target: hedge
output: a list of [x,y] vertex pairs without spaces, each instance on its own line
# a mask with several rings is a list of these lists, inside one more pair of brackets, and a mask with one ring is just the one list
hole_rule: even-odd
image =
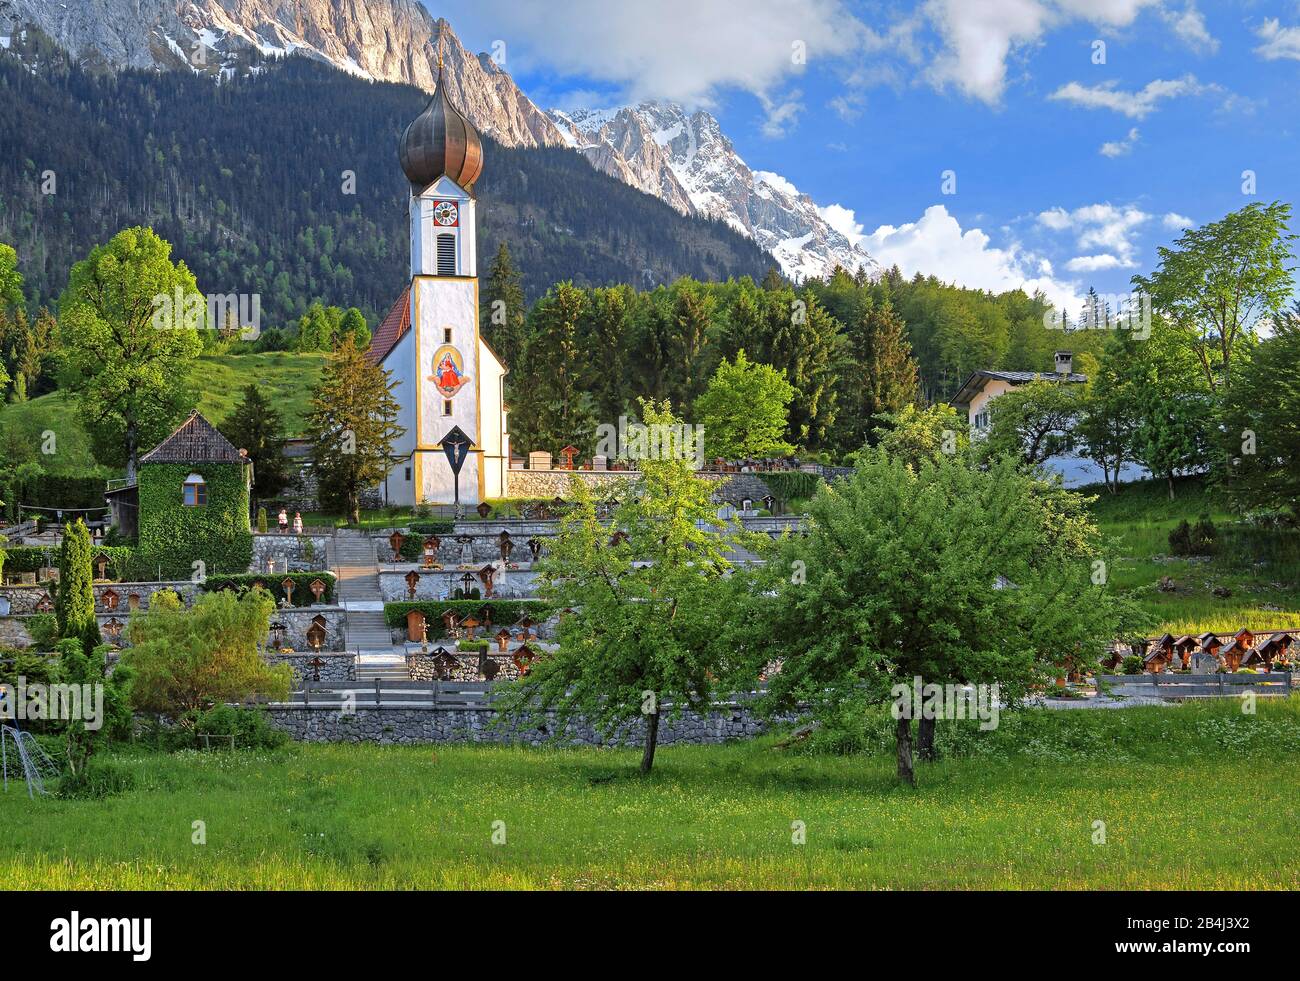
[[[120,581],[139,581],[153,579],[153,574],[139,563],[136,549],[120,546],[97,546],[92,548],[92,559],[105,554],[109,559],[108,574],[110,578]],[[20,546],[6,549],[6,559],[4,567],[10,574],[37,572],[43,568],[56,566],[58,559],[56,548],[44,546]]]
[[773,496],[783,503],[793,500],[803,500],[812,498],[823,480],[816,474],[799,471],[778,471],[757,474],[771,490]]
[[548,618],[550,611],[547,605],[535,600],[448,600],[444,601],[407,601],[386,603],[384,608],[385,620],[390,628],[405,628],[407,614],[414,609],[424,613],[430,637],[445,636],[442,616],[448,610],[454,611],[460,620],[471,614],[482,620],[480,613],[485,610],[490,613],[493,633],[502,626],[512,627],[526,611],[534,621],[541,622]]
[[411,533],[426,536],[432,535],[441,536],[452,534],[454,528],[454,522],[450,520],[424,520],[410,522],[409,529]]
[[[36,472],[20,475],[12,474],[0,479],[0,499],[5,500],[7,517],[16,521],[19,507],[74,510],[104,508],[105,481],[114,474],[106,469],[99,476],[63,475]],[[52,519],[54,515],[41,515]]]
[[[147,567],[160,567],[163,578],[190,578],[195,570],[193,563],[202,560],[206,575],[239,574],[247,570],[252,560],[252,535],[249,521],[250,503],[245,466],[233,463],[201,464],[152,463],[140,466],[138,482],[139,504],[139,550]],[[207,484],[207,504],[201,507],[185,507],[182,502],[182,484],[192,471],[201,475]]]
[[335,603],[336,585],[334,574],[325,572],[299,573],[284,574],[252,574],[208,576],[200,585],[205,592],[213,592],[224,589],[233,589],[238,595],[252,588],[255,582],[261,581],[277,602],[277,606],[286,596],[281,584],[287,578],[293,581],[292,602],[294,607],[309,607],[316,602],[309,585],[317,578],[327,586],[320,599],[321,604],[331,604]]

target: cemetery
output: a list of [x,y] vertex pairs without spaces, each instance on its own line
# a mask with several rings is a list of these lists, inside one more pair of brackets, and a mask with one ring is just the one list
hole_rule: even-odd
[[[636,294],[561,282],[534,303],[513,341],[479,298],[478,192],[485,145],[440,81],[398,142],[410,251],[405,283],[372,333],[364,315],[312,304],[297,328],[326,351],[293,440],[270,424],[277,397],[250,383],[230,417],[209,416],[179,387],[148,417],[130,404],[93,432],[104,469],[102,501],[0,502],[0,692],[26,682],[83,684],[104,697],[104,725],[73,718],[4,719],[0,826],[25,829],[0,841],[0,884],[12,888],[728,888],[1300,888],[1294,849],[1294,756],[1300,749],[1299,545],[1294,510],[1247,508],[1244,476],[1219,479],[1203,461],[1146,468],[1153,480],[1120,486],[1132,446],[1112,451],[1121,409],[1096,401],[1097,427],[1074,400],[1101,397],[1067,352],[1054,351],[1059,372],[976,370],[950,405],[920,373],[888,296],[911,277],[833,275],[824,283],[726,282],[717,294],[656,287],[632,332],[678,331],[662,350],[663,378],[624,397],[598,365],[573,382],[603,315]],[[120,263],[99,255],[74,271],[63,319],[91,334],[122,313],[97,307],[95,277]],[[154,278],[194,292],[193,277],[150,229],[129,229],[111,248],[147,250]],[[1100,487],[1069,489],[1043,461],[1090,439],[1104,459]],[[828,382],[817,376],[876,343],[898,377]],[[162,332],[140,320],[139,335],[161,345],[239,344],[237,325]],[[936,700],[903,704],[896,689],[927,684],[994,709],[989,726]],[[197,860],[181,846],[200,800],[217,842]],[[1104,348],[1109,384],[1139,355],[1122,338]],[[748,361],[741,346],[773,321],[772,364]],[[523,848],[485,851],[483,830],[500,821]],[[672,377],[725,342],[712,377]],[[31,467],[2,485],[6,494],[34,495]],[[1095,849],[1093,822],[1108,822],[1115,848]],[[1181,493],[1208,503],[1194,530]],[[704,323],[722,297],[736,324]],[[531,373],[519,384],[498,345]]]

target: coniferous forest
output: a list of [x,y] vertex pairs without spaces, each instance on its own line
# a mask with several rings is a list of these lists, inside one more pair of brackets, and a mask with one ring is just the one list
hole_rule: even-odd
[[[174,246],[173,257],[186,261],[204,292],[260,294],[264,326],[281,326],[302,316],[314,300],[360,309],[373,324],[395,299],[407,279],[407,188],[396,158],[397,139],[429,97],[411,86],[367,82],[302,57],[267,63],[256,73],[218,83],[182,72],[127,71],[115,74],[83,68],[34,30],[0,60],[0,239],[18,249],[29,305],[54,304],[73,263],[125,226],[150,225]],[[478,185],[480,266],[509,240],[531,301],[560,279],[593,286],[624,282],[648,289],[686,274],[712,280],[747,274],[760,276],[773,261],[758,246],[722,225],[689,218],[601,173],[569,149],[510,149],[485,140],[487,166]]]

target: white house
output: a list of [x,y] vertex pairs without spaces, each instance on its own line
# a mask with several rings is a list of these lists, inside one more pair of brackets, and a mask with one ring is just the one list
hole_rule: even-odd
[[[1088,376],[1072,371],[1072,352],[1058,350],[1055,354],[1056,373],[1016,371],[977,370],[968,377],[949,404],[966,411],[973,439],[987,435],[990,424],[989,404],[997,397],[1019,386],[1038,380],[1053,380],[1063,384],[1085,384]],[[1067,453],[1049,459],[1043,467],[1061,474],[1065,486],[1074,487],[1103,482],[1103,470],[1094,462],[1075,453]],[[1125,464],[1119,479],[1123,481],[1143,479],[1148,475],[1145,469],[1135,464]]]

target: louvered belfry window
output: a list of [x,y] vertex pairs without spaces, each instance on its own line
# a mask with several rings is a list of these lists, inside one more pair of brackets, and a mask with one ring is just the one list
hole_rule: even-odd
[[457,274],[456,263],[456,247],[455,236],[449,233],[442,233],[437,236],[437,262],[438,276],[453,276]]

